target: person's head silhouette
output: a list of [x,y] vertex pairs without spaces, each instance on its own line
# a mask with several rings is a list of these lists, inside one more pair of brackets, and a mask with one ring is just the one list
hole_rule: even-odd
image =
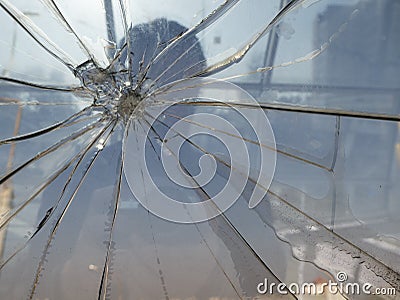
[[[129,42],[131,57],[131,71],[135,78],[140,78],[141,72],[143,73],[149,65],[153,63],[154,58],[177,38],[189,29],[174,21],[170,21],[164,18],[160,18],[148,23],[140,24],[133,27],[129,30]],[[154,80],[162,74],[160,81],[163,85],[177,80],[185,78],[202,70],[206,65],[204,55],[199,41],[196,36],[193,34],[187,36],[176,44],[171,50],[166,52],[157,62],[153,64],[146,75],[147,79]],[[121,61],[125,63],[127,56],[127,51],[124,51],[121,56]],[[124,39],[121,43],[125,43]]]

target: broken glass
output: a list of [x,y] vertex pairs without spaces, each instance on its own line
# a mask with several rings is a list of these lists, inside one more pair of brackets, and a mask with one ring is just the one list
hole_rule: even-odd
[[[347,282],[400,292],[399,180],[400,172],[400,55],[400,3],[393,0],[271,0],[215,0],[191,2],[180,0],[153,1],[133,0],[110,1],[0,0],[0,74],[0,296],[9,299],[71,299],[96,297],[100,299],[203,299],[303,298],[287,288],[280,294],[260,294],[256,287],[266,279],[274,284],[340,282],[339,273],[346,274]],[[179,210],[164,206],[160,193],[180,202]],[[195,202],[203,205],[201,223],[189,208]],[[161,200],[162,213],[172,213],[166,217],[153,212],[151,204]],[[219,201],[213,201],[231,180],[234,187]],[[368,296],[342,291],[341,297],[364,299]],[[369,295],[371,299],[395,299],[397,295]],[[147,169],[151,183],[143,174]]]

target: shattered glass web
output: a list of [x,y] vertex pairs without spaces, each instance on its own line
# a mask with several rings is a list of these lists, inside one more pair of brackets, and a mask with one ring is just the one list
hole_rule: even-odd
[[[396,1],[234,1],[205,1],[195,4],[184,1],[79,1],[0,1],[1,46],[0,71],[0,195],[1,205],[0,228],[0,297],[6,299],[71,299],[95,297],[102,299],[168,299],[251,298],[257,296],[256,285],[265,278],[270,282],[308,282],[333,279],[339,271],[347,272],[350,282],[370,283],[375,287],[393,287],[400,293],[399,177],[400,173],[399,30],[400,4]],[[129,159],[129,153],[122,152],[122,141],[128,135],[140,135],[151,125],[146,154],[164,191],[190,202],[198,202],[215,194],[225,182],[231,168],[223,149],[215,140],[195,136],[175,157],[191,176],[199,171],[193,161],[207,151],[217,159],[217,172],[214,180],[202,188],[181,190],[165,177],[160,162],[160,145],[167,128],[191,113],[208,112],[220,115],[242,129],[243,137],[255,158],[261,146],[228,106],[193,99],[170,109],[161,119],[153,120],[145,108],[138,116],[134,132],[125,131],[134,108],[148,96],[160,96],[174,89],[169,84],[177,80],[211,76],[236,83],[255,97],[263,108],[273,127],[277,144],[276,175],[265,199],[251,211],[247,205],[249,194],[259,187],[250,175],[246,188],[236,203],[223,214],[207,222],[192,224],[180,224],[164,221],[145,210],[132,195],[123,172],[123,161]],[[241,106],[233,94],[232,105]],[[259,166],[253,164],[252,172],[257,173]],[[190,124],[206,128],[211,124]]]

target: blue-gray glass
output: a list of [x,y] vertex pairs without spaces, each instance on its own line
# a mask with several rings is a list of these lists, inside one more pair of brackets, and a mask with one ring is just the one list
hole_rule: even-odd
[[[271,0],[186,1],[182,0],[60,1],[0,0],[0,227],[0,299],[302,299],[310,297],[289,289],[290,284],[312,283],[318,288],[329,282],[340,283],[344,271],[347,283],[371,286],[371,291],[384,288],[388,295],[371,295],[344,290],[334,296],[326,288],[320,299],[397,299],[400,292],[400,101],[400,2],[393,0]],[[232,178],[246,181],[238,193],[233,189],[225,197],[236,201],[228,208],[223,210],[217,203],[206,212],[211,218],[198,222],[170,221],[145,206],[165,195],[187,206],[215,199]],[[260,142],[259,128],[265,118],[269,119],[274,139]],[[205,118],[189,120],[190,115],[215,115],[235,129],[234,133]],[[210,160],[215,172],[210,180],[200,187],[197,180]],[[266,282],[282,286],[282,292],[262,293],[259,285]],[[265,169],[274,171],[271,184],[260,179]],[[135,158],[142,155],[152,182],[146,181],[142,162]],[[273,165],[262,159],[265,150],[276,159]],[[264,195],[255,208],[250,204],[254,194]],[[171,175],[165,167],[165,157],[176,166]],[[177,178],[186,178],[187,186],[179,185]],[[179,122],[186,124],[180,132],[174,129]],[[135,185],[142,187],[144,197],[134,190]],[[235,145],[231,149],[224,142],[224,137]],[[174,142],[183,144],[179,151],[173,148]],[[256,102],[246,102],[242,95],[247,95]],[[237,153],[243,144],[248,151]],[[238,164],[234,156],[244,157]],[[155,183],[158,193],[150,188]]]

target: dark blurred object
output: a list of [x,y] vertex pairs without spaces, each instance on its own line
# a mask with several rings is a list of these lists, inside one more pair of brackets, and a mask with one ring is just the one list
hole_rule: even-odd
[[[205,59],[201,46],[197,38],[194,34],[189,34],[174,45],[173,50],[161,56],[158,60],[153,63],[155,57],[176,39],[183,35],[189,29],[174,21],[169,21],[164,18],[160,18],[148,23],[136,25],[129,30],[130,45],[130,50],[132,57],[131,64],[132,72],[137,81],[143,76],[146,69],[150,69],[146,74],[146,79],[154,80],[162,74],[162,84],[170,83],[176,80],[182,79],[196,73],[201,70],[206,66]],[[120,60],[127,66],[129,65],[127,58],[127,50],[122,52]],[[123,47],[125,40],[122,39],[120,47]]]

